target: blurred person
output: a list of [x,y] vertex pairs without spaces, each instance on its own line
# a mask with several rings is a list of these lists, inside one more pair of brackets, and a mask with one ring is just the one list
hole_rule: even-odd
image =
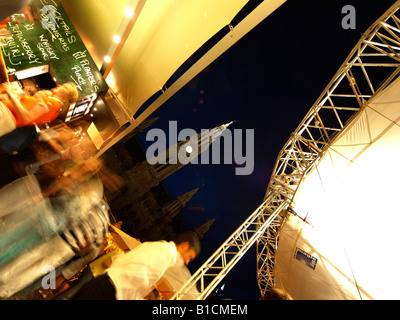
[[48,197],[55,197],[59,191],[63,198],[63,194],[74,195],[79,195],[82,185],[97,173],[101,169],[102,162],[97,159],[89,159],[86,161],[75,165],[67,170],[62,170],[58,171],[59,175],[55,176],[54,172],[50,172],[46,170],[42,170],[35,175],[30,174],[15,180],[0,189],[0,218],[10,214],[15,214],[26,207],[33,207]]
[[51,166],[56,167],[60,170],[64,170],[75,163],[80,163],[94,156],[97,150],[88,136],[83,133],[81,128],[76,131],[66,125],[66,124],[62,123],[47,129],[41,130],[38,139],[38,143],[33,144],[31,148],[35,155],[36,162],[29,164],[25,169],[28,174],[37,172],[41,166],[48,164],[48,170]]
[[[98,274],[90,270],[96,271],[90,267],[84,267],[88,265],[92,266],[95,261],[104,260],[107,255],[104,255],[104,236],[108,231],[109,218],[108,211],[108,206],[103,201],[91,207],[84,219],[63,230],[62,234],[63,238],[67,241],[76,253],[75,257],[65,265],[60,268],[60,273],[56,280],[56,288],[51,288],[46,290],[42,288],[38,290],[44,299],[52,299],[66,290],[71,286],[67,282],[77,275],[81,270],[85,268],[83,273],[76,282],[81,285]],[[74,282],[73,290],[77,290],[78,285]],[[66,297],[72,294],[69,290]],[[109,252],[117,255],[117,249],[116,252]],[[101,254],[102,258],[98,258]]]
[[[33,126],[20,127],[5,135],[0,138],[0,160],[3,168],[8,168],[6,174],[1,177],[1,184],[4,185],[18,178],[27,174],[33,174],[39,170],[41,165],[51,162],[53,166],[59,166],[61,171],[65,169],[65,164],[69,161],[69,165],[86,160],[95,155],[97,150],[88,136],[83,133],[81,128],[75,131],[63,122],[58,124],[53,121],[53,126],[49,128],[40,130]],[[57,163],[52,162],[57,159]]]
[[[43,148],[37,147],[38,160],[42,161],[32,172],[11,182],[0,189],[0,297],[8,296],[36,279],[40,275],[42,263],[58,266],[74,259],[68,267],[73,271],[65,271],[68,278],[80,266],[84,265],[97,256],[99,248],[93,245],[93,229],[88,227],[88,222],[83,222],[90,208],[97,205],[103,201],[104,185],[110,190],[117,190],[121,184],[122,179],[103,166],[102,160],[93,158],[94,151],[90,147],[90,140],[79,135],[63,124],[50,131],[43,131],[47,141],[41,143]],[[72,246],[73,238],[78,235],[83,235],[77,241],[78,246]],[[79,252],[79,260],[76,256],[77,250],[83,248],[90,251]],[[43,147],[48,144],[51,148]]]
[[[78,255],[82,258],[93,249],[93,245],[99,242],[101,233],[107,230],[108,218],[102,218],[102,228],[93,225],[93,219],[101,219],[99,214],[90,219],[95,208],[104,204],[103,199],[103,187],[101,181],[97,177],[93,177],[76,187],[74,194],[67,193],[62,190],[51,198],[40,196],[40,186],[32,178],[30,188],[21,189],[27,194],[19,194],[18,204],[14,204],[11,209],[7,207],[7,215],[1,210],[0,239],[0,297],[6,298],[27,286],[43,275],[43,267],[49,265],[57,267],[69,261]],[[25,180],[33,177],[26,176]],[[13,196],[17,197],[18,193]]]
[[[20,192],[24,195],[30,187],[38,189],[45,196],[50,196],[63,189],[67,192],[72,193],[75,186],[85,181],[92,176],[98,174],[108,192],[106,193],[111,195],[117,191],[124,183],[123,179],[107,168],[101,159],[93,157],[97,149],[93,144],[87,135],[81,134],[81,130],[76,132],[63,123],[46,130],[42,130],[40,134],[40,141],[31,146],[30,150],[33,152],[33,161],[22,163],[13,163],[13,167],[15,171],[14,177],[23,177],[27,175],[32,177],[23,179],[19,178],[15,178],[0,190],[0,217],[8,207],[12,205],[13,200],[5,200],[5,195],[12,198]],[[33,187],[31,182],[35,180],[34,184],[39,185],[39,187]],[[28,200],[34,198],[28,195],[24,199]]]
[[129,251],[141,243],[136,239],[132,238],[128,241],[130,245],[125,242],[125,239],[121,241],[119,232],[114,231],[119,229],[123,221],[111,223],[109,226],[109,233],[108,240],[112,239],[111,242],[105,240],[102,252],[97,258],[89,263],[83,270],[78,279],[73,281],[70,286],[67,282],[66,284],[67,279],[65,279],[66,276],[63,271],[58,280],[65,283],[68,289],[55,297],[56,300],[69,300],[88,282],[94,278],[105,273],[106,271],[111,265],[115,259]]
[[[87,283],[93,279],[105,273],[106,271],[117,258],[125,253],[125,251],[121,249],[116,249],[109,252],[98,256],[94,261],[90,261],[77,280],[73,282],[70,287],[67,283],[68,289],[55,297],[56,300],[69,300]],[[60,287],[74,276],[76,275],[72,273],[68,267],[68,271],[63,270],[58,278],[56,279],[60,281]]]
[[[82,220],[89,208],[103,201],[103,179],[108,189],[117,191],[122,180],[112,172],[104,167],[101,159],[94,159],[90,150],[82,140],[70,138],[77,136],[67,126],[63,125],[58,129],[59,135],[49,137],[53,144],[53,153],[58,153],[58,157],[50,161],[46,161],[38,166],[34,172],[15,180],[0,189],[0,297],[6,297],[33,281],[39,276],[42,264],[60,265],[74,259],[76,263],[69,265],[71,267],[86,263],[98,254],[98,249],[92,246],[89,252],[80,252],[78,262],[76,250],[67,239],[73,239],[67,235],[85,235],[78,244],[82,250],[82,244],[92,245],[91,240],[85,243],[87,234],[78,231],[76,224]],[[49,153],[44,152],[39,159],[44,160]],[[90,232],[90,228],[85,228],[85,232]],[[69,228],[73,228],[73,232],[68,232]]]
[[[36,125],[25,125],[27,126],[17,127],[12,131],[1,136],[0,137],[0,154],[10,155],[18,152],[23,151],[33,144],[38,141],[44,141],[44,135],[45,131],[53,129],[45,129],[40,131]],[[49,94],[48,90],[38,90],[36,85],[34,81],[28,78],[22,80],[23,84],[23,92],[25,92],[27,96],[35,96],[36,93],[38,99],[42,95],[48,96]],[[22,94],[21,89],[16,87],[16,91],[21,95]],[[3,89],[2,99],[8,99],[4,95],[5,93]],[[63,112],[59,114],[62,115],[65,111],[63,109]],[[48,92],[45,94],[43,93]]]
[[2,93],[0,99],[0,137],[12,131],[18,127],[38,125],[47,123],[56,119],[60,113],[65,112],[71,104],[77,101],[79,94],[78,90],[74,83],[70,82],[58,86],[50,90],[44,90],[38,91],[33,97],[9,83],[2,84]]
[[[141,244],[141,242],[134,238],[134,245],[131,241],[129,247],[124,240],[121,242],[117,241],[118,247],[115,249],[100,256],[89,264],[83,271],[78,280],[73,282],[70,288],[55,297],[56,300],[69,300],[88,282],[97,277],[105,273],[116,259]],[[143,298],[147,300],[169,300],[173,295],[191,277],[191,273],[185,264],[178,264],[167,269],[165,273],[155,285],[153,290]],[[195,300],[199,293],[195,285],[181,297],[182,300]],[[122,221],[112,224],[112,227],[108,230],[113,237],[120,235],[114,233],[114,228],[119,228]],[[64,271],[57,279],[61,282],[65,283]],[[68,283],[65,287],[69,287]]]
[[6,298],[29,285],[43,275],[42,270],[44,266],[49,265],[57,267],[70,262],[63,270],[64,278],[69,278],[89,262],[97,257],[101,250],[100,245],[107,230],[109,221],[108,208],[103,199],[104,189],[100,175],[94,173],[100,168],[101,162],[95,159],[89,159],[67,175],[68,180],[60,183],[56,188],[50,183],[53,188],[51,192],[44,188],[41,178],[37,179],[35,175],[28,175],[17,180],[0,190],[0,298]]
[[193,232],[185,232],[179,236],[173,241],[153,241],[145,242],[114,261],[105,274],[101,275],[87,283],[72,299],[76,300],[133,300],[144,299],[152,291],[155,286],[165,291],[171,291],[172,289],[168,282],[162,280],[166,271],[171,267],[188,264],[197,257],[200,251],[200,242],[197,235]]

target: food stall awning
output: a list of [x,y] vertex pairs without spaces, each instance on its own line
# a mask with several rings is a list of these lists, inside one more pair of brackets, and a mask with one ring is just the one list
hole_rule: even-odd
[[[131,119],[137,125],[171,96],[255,26],[286,1],[284,0],[250,1],[244,0],[122,0],[84,0],[61,0],[62,4],[76,28],[97,65],[105,72],[107,82]],[[198,56],[199,50],[213,38],[215,42],[209,50]],[[187,70],[182,70],[183,65],[196,54],[196,59]],[[245,17],[236,24],[231,23],[239,14],[247,10]],[[215,40],[215,36],[220,34],[225,28],[227,32]],[[178,68],[182,73],[177,76]]]

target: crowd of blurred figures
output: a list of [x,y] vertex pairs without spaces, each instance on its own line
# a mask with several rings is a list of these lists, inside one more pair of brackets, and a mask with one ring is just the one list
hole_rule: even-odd
[[[68,287],[68,281],[76,278],[85,266],[105,253],[110,239],[108,231],[110,222],[109,209],[104,197],[105,188],[112,194],[123,185],[122,179],[106,168],[101,159],[96,158],[97,149],[82,129],[71,128],[57,117],[63,109],[78,99],[78,89],[71,83],[60,85],[51,90],[40,90],[36,92],[26,92],[17,86],[7,83],[2,85],[0,100],[0,149],[2,169],[2,187],[0,191],[0,299],[49,299],[62,289]],[[56,283],[50,286],[50,278],[46,278],[47,285],[43,286],[44,277],[52,272],[56,275]],[[119,250],[114,244],[112,249]],[[24,115],[25,110],[30,116]]]
[[[172,241],[142,242],[125,234],[120,230],[121,224],[114,221],[107,200],[111,200],[124,186],[123,179],[110,170],[97,155],[98,149],[84,130],[89,126],[82,121],[78,124],[64,121],[70,106],[77,102],[80,92],[74,83],[59,84],[48,90],[43,90],[28,82],[10,81],[0,49],[0,291],[0,300],[34,300],[103,298],[120,299],[170,299],[191,276],[187,264],[198,256],[200,251],[200,240],[196,232],[185,232]],[[0,20],[17,10],[29,21],[35,20],[27,0],[0,1]],[[262,300],[291,299],[288,293],[272,290],[261,296]],[[182,299],[196,299],[199,295],[198,289],[194,286],[186,291]],[[7,31],[4,27],[7,19],[0,23],[0,34]]]

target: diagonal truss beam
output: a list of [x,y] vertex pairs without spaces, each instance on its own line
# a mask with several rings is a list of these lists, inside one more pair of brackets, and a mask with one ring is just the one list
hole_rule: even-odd
[[277,221],[282,211],[286,209],[288,204],[283,197],[278,201],[274,201],[276,197],[272,195],[262,203],[252,215],[249,216],[246,220],[193,275],[171,299],[179,299],[189,291],[193,286],[197,286],[201,294],[196,298],[199,300],[205,299],[216,287],[219,283],[254,243],[266,229]]

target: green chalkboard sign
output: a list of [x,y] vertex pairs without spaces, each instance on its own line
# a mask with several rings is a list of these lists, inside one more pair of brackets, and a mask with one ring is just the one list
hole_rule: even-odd
[[73,82],[77,85],[80,90],[80,97],[83,97],[104,91],[108,89],[107,85],[80,37],[59,1],[55,0],[32,0],[29,4],[34,19],[19,19],[8,24],[7,29],[11,34],[6,40],[7,46],[2,47],[4,59],[6,66],[19,71],[47,65],[49,65],[60,83]]

